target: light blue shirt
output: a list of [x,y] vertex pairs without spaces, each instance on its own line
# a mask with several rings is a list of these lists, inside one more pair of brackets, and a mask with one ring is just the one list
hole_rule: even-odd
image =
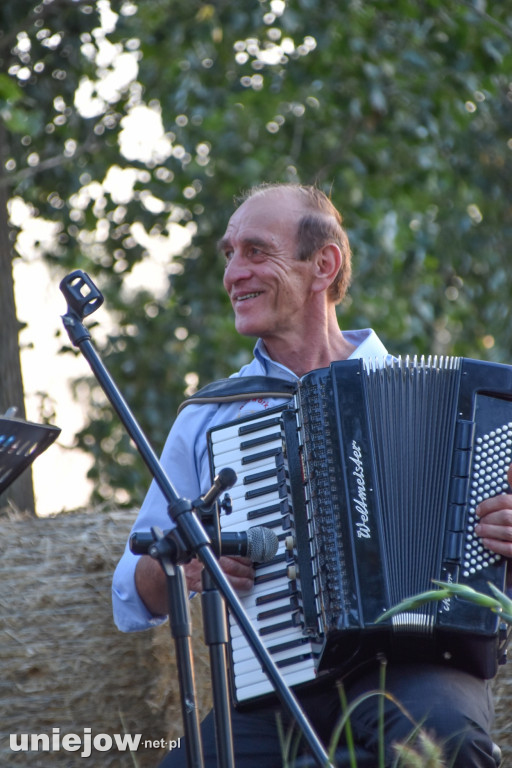
[[[209,489],[211,481],[206,434],[211,427],[223,424],[254,412],[262,411],[282,403],[282,399],[259,399],[223,404],[192,404],[183,409],[174,422],[161,455],[161,463],[178,495],[184,499],[194,500]],[[136,591],[134,580],[134,574],[138,556],[132,554],[128,544],[114,574],[112,592],[115,623],[121,631],[128,632],[146,629],[161,623],[166,617],[155,617],[150,614]],[[165,530],[172,528],[173,524],[168,514],[166,501],[156,482],[152,481],[131,532],[149,531],[153,525]],[[231,377],[263,375],[297,382],[297,376],[286,367],[274,361],[268,355],[263,343],[260,339],[254,348],[254,359]],[[355,331],[343,331],[343,337],[355,347],[350,358],[382,359],[388,355],[387,350],[372,329]]]

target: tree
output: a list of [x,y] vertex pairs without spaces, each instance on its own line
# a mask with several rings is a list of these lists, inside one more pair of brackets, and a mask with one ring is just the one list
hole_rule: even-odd
[[[4,277],[0,282],[0,305],[3,309],[2,315],[5,321],[2,325],[3,330],[0,348],[0,366],[2,385],[0,392],[0,414],[4,414],[11,408],[16,408],[16,415],[25,418],[25,412],[21,368],[18,345],[18,326],[15,309],[14,290],[8,232],[6,187],[1,185],[2,175],[0,170],[0,273]],[[34,496],[29,472],[12,484],[10,494],[11,500],[17,508],[34,511]],[[1,150],[4,145],[4,132],[0,124],[0,167],[3,168]]]
[[[60,249],[50,257],[58,269],[82,266],[99,282],[115,324],[100,351],[152,442],[160,448],[184,391],[233,371],[249,356],[252,342],[242,342],[233,332],[229,305],[221,290],[221,266],[213,244],[222,233],[236,192],[262,180],[316,183],[328,191],[343,213],[354,251],[356,277],[348,300],[341,309],[342,326],[374,325],[394,351],[460,354],[504,361],[510,358],[511,319],[506,307],[507,244],[510,240],[511,98],[509,80],[512,28],[502,3],[448,2],[402,0],[359,3],[263,0],[242,8],[226,2],[160,0],[152,3],[111,5],[120,14],[103,44],[138,66],[137,76],[108,100],[102,94],[106,75],[115,65],[90,31],[81,43],[91,71],[82,86],[94,100],[87,117],[72,110],[67,122],[67,139],[74,138],[72,164],[60,164],[29,190],[12,187],[43,214],[61,222]],[[78,444],[93,453],[97,498],[140,501],[148,479],[110,408],[90,385],[90,422],[78,438]],[[177,224],[194,237],[182,253],[168,260],[168,284],[136,291],[132,279],[147,258],[148,240],[172,251]],[[150,147],[141,134],[128,146],[135,115],[150,117],[160,133]],[[123,184],[123,195],[113,182],[112,166]],[[93,75],[104,57],[103,73]]]

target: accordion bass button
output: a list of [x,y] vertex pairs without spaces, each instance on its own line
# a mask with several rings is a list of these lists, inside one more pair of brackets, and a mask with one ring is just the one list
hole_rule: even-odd
[[288,551],[292,551],[294,547],[294,537],[290,535],[285,538],[285,546]]
[[297,578],[298,572],[296,565],[289,565],[287,569],[287,575],[290,580],[293,581]]

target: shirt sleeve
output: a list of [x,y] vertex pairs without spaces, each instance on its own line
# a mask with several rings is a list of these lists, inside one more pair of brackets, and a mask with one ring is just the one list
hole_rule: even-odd
[[[205,420],[208,414],[209,407],[189,406],[176,420],[169,434],[160,459],[161,464],[178,496],[192,500],[196,499],[201,493],[201,473],[205,474],[204,461],[206,446],[204,437],[206,430]],[[114,621],[120,631],[129,632],[147,629],[165,621],[166,616],[153,616],[148,610],[138,594],[135,585],[135,570],[139,556],[132,554],[128,542],[114,573],[112,585],[112,600]],[[153,479],[130,534],[136,532],[149,532],[152,526],[157,526],[165,531],[175,526],[168,512],[168,505],[165,497],[155,480]]]

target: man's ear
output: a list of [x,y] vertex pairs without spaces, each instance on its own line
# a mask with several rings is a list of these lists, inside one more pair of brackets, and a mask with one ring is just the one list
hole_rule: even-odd
[[340,248],[334,243],[329,243],[318,250],[313,257],[315,262],[313,289],[318,292],[328,289],[337,275],[342,265],[343,258]]

